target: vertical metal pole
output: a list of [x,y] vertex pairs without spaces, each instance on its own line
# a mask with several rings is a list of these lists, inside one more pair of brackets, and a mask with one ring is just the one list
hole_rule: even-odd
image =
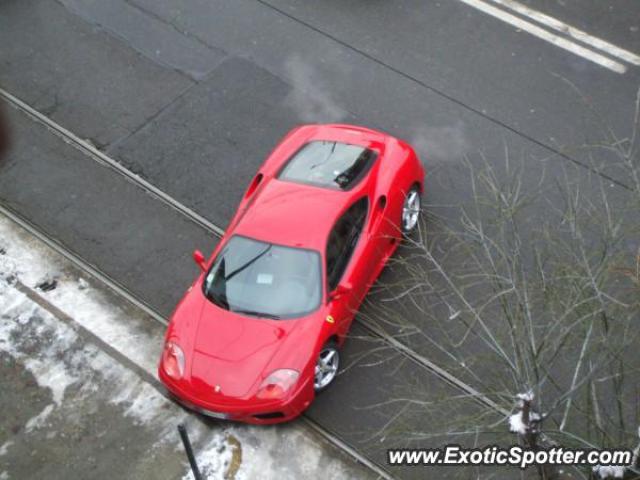
[[194,456],[192,447],[184,424],[178,424],[178,430],[182,440],[195,480],[202,480],[200,472]]

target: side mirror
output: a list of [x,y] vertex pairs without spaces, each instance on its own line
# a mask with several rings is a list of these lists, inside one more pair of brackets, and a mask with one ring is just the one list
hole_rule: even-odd
[[353,286],[349,283],[340,283],[329,295],[329,300],[331,301],[341,297],[351,292]]
[[206,261],[204,256],[201,251],[197,250],[196,249],[193,253],[193,259],[198,266],[204,271],[206,268]]

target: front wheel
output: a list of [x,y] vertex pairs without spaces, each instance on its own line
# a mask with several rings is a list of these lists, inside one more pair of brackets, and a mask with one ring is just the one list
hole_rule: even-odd
[[417,227],[421,208],[421,203],[420,192],[417,186],[413,186],[406,195],[402,211],[402,217],[401,221],[402,225],[402,233],[406,236],[410,235]]
[[326,389],[334,380],[337,375],[340,363],[340,355],[336,342],[330,341],[324,345],[319,354],[315,368],[314,387],[316,394]]

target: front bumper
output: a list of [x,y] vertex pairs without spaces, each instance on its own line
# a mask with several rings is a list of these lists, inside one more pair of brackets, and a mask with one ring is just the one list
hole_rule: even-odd
[[284,399],[266,402],[241,399],[227,399],[223,402],[218,402],[195,397],[192,393],[169,378],[160,366],[158,370],[159,378],[168,391],[172,398],[185,407],[196,412],[215,419],[235,421],[254,424],[271,424],[289,421],[300,415],[310,404],[314,397],[313,382],[308,380],[302,382],[294,392]]

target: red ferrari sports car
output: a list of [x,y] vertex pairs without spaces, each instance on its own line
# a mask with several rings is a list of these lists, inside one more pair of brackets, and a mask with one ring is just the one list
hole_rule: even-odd
[[168,326],[158,376],[176,400],[186,406],[210,417],[263,424],[288,421],[306,409],[317,393],[327,388],[336,377],[340,364],[340,349],[361,301],[402,238],[417,227],[425,172],[413,149],[407,143],[383,133],[350,125],[308,125],[293,129],[270,154],[249,185],[226,232],[208,261],[198,250],[193,255],[202,272],[179,303]]

